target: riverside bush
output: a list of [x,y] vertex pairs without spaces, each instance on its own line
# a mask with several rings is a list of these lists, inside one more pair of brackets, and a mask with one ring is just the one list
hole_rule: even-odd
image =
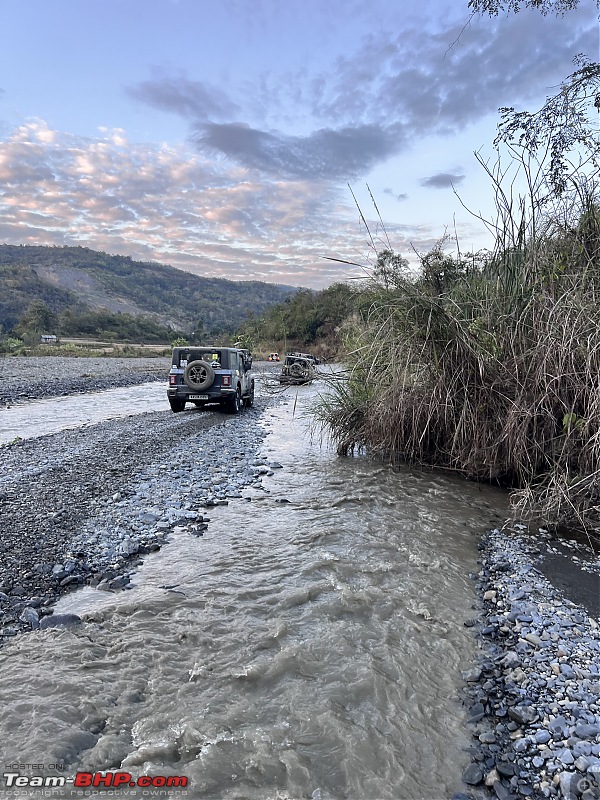
[[376,269],[362,298],[362,322],[352,325],[348,345],[349,381],[336,383],[317,409],[318,419],[328,428],[342,455],[359,446],[396,461],[450,469],[473,479],[491,481],[513,488],[514,515],[560,524],[600,529],[600,206],[596,187],[581,181],[551,214],[538,203],[530,219],[504,219],[494,253],[451,257],[439,246],[421,258],[421,269],[416,276],[403,269]]

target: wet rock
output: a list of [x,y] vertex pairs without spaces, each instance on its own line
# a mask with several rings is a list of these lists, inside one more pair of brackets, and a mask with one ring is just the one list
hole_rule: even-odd
[[467,721],[472,724],[480,721],[484,717],[485,713],[485,708],[482,703],[477,703],[472,706],[469,712]]
[[510,762],[504,761],[498,761],[496,764],[496,768],[499,774],[503,777],[511,777],[516,774],[517,770],[514,764]]
[[483,782],[484,778],[483,772],[479,764],[473,763],[467,767],[462,776],[464,783],[475,786],[480,784]]
[[22,621],[30,625],[32,629],[36,629],[40,627],[39,618],[38,613],[32,608],[26,607],[18,618]]
[[501,782],[502,781],[498,781],[492,786],[498,800],[514,800],[515,795],[508,790]]

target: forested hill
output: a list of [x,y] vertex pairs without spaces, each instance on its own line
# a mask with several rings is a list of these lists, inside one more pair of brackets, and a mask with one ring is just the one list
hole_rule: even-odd
[[216,278],[201,277],[160,263],[135,261],[125,256],[114,256],[81,247],[16,246],[0,243],[0,323],[5,331],[14,327],[34,301],[41,301],[59,318],[66,313],[71,317],[102,309],[113,313],[151,317],[155,322],[181,331],[202,329],[206,332],[235,331],[250,312],[259,313],[269,306],[283,301],[297,290],[292,287],[255,281],[237,282]]

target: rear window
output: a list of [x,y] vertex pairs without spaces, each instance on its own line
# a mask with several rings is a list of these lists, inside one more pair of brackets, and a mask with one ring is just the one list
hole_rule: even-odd
[[227,351],[215,349],[190,349],[192,350],[182,349],[178,355],[180,367],[184,367],[193,361],[201,360],[206,362],[216,369],[224,368],[228,368],[227,355]]

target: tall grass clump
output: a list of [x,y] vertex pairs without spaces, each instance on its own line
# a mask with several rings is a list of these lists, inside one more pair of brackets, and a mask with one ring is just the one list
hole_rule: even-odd
[[534,178],[529,181],[529,195],[515,203],[501,192],[498,172],[492,174],[497,192],[496,250],[476,256],[447,255],[442,244],[422,257],[419,273],[411,273],[403,261],[388,250],[379,253],[376,267],[361,297],[361,324],[354,324],[348,356],[349,380],[335,385],[317,409],[318,418],[329,430],[342,455],[358,446],[395,461],[450,469],[470,478],[512,487],[515,514],[552,523],[600,528],[600,205],[597,186],[582,178],[560,197],[540,194]]

